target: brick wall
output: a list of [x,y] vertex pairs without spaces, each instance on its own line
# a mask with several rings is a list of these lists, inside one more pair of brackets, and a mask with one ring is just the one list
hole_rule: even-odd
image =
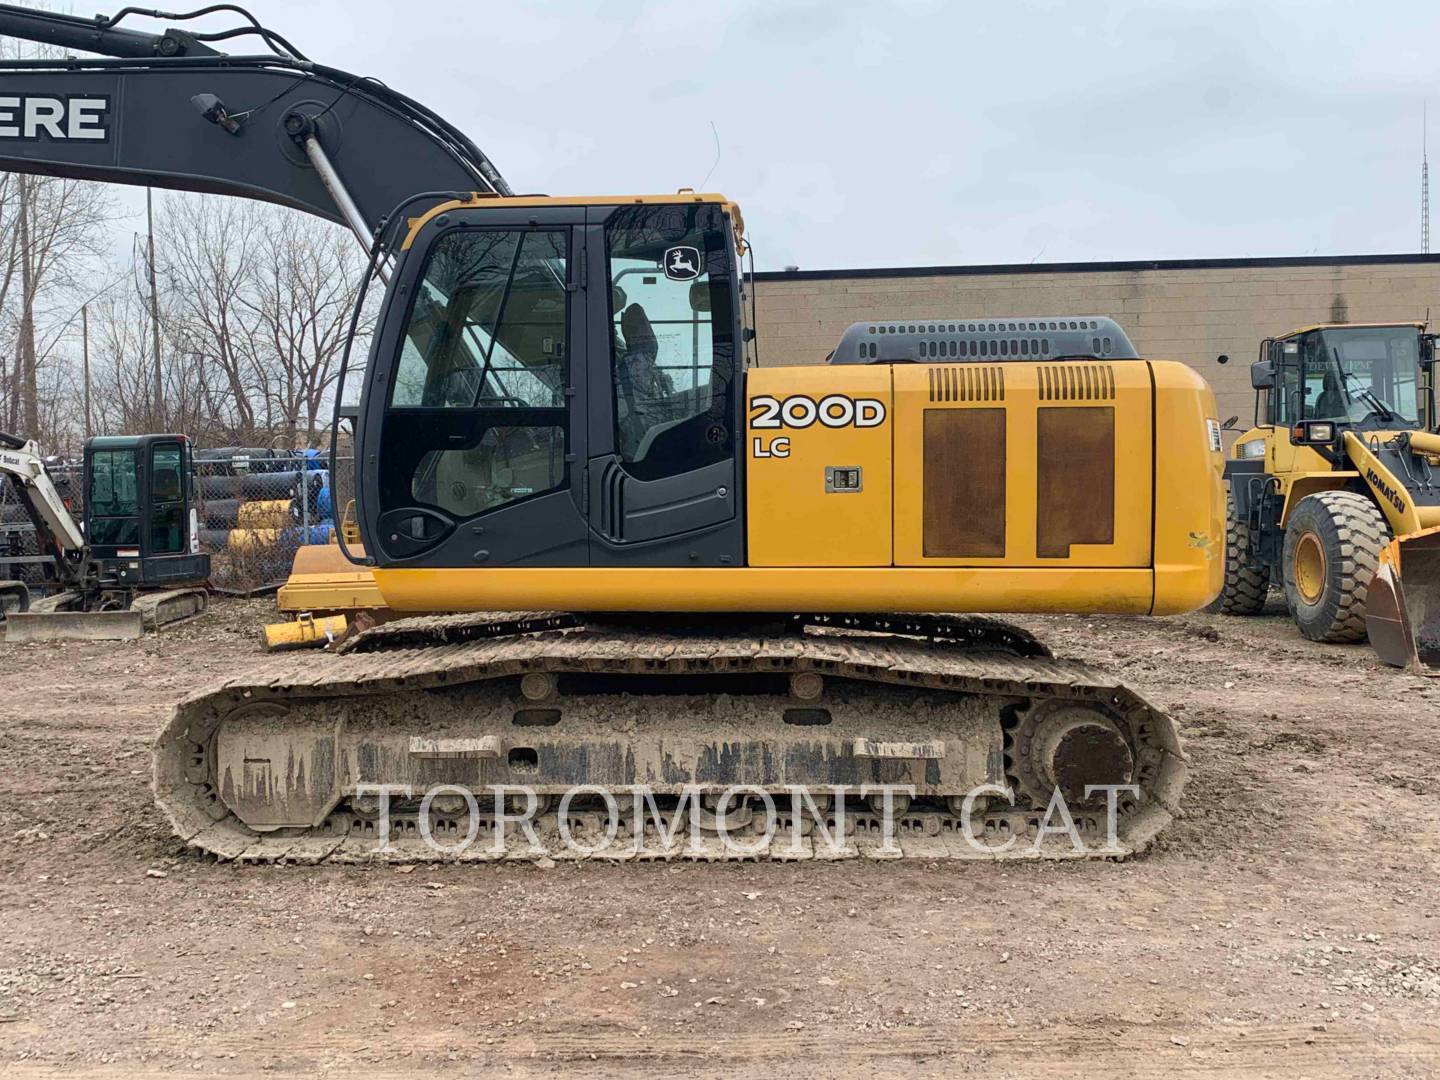
[[[1144,357],[1180,360],[1198,369],[1216,389],[1222,419],[1237,414],[1246,425],[1254,409],[1248,369],[1261,339],[1314,323],[1337,321],[1409,321],[1440,313],[1440,256],[1359,256],[1330,259],[1267,259],[1017,267],[966,267],[887,271],[768,273],[759,275],[756,300],[762,364],[821,362],[848,325],[854,321],[1014,315],[1113,315]],[[1215,362],[1219,354],[1229,354],[1232,362],[1222,367]]]

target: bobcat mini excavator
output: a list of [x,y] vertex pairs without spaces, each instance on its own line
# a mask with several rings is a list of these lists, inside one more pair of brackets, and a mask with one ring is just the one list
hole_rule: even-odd
[[8,479],[26,512],[39,543],[39,555],[0,559],[0,578],[7,578],[13,564],[39,570],[44,596],[32,598],[33,580],[0,580],[0,635],[9,643],[64,639],[95,640],[136,639],[149,629],[199,614],[206,609],[210,558],[199,550],[198,524],[193,506],[191,446],[182,435],[101,436],[87,440],[83,451],[84,526],[76,522],[47,472],[37,443],[0,431],[0,482]]
[[[1122,855],[1143,850],[1176,812],[1187,767],[1173,720],[1105,672],[1055,657],[1025,630],[963,612],[1175,613],[1206,605],[1221,587],[1224,507],[1220,431],[1209,386],[1185,365],[1139,358],[1118,325],[1102,317],[933,318],[851,325],[826,364],[761,367],[740,256],[746,251],[740,208],[718,194],[597,197],[517,196],[475,144],[437,115],[379,82],[310,62],[279,35],[252,22],[233,31],[140,33],[115,18],[84,19],[0,6],[0,32],[108,57],[0,64],[0,168],[270,199],[346,224],[363,241],[386,292],[365,365],[356,432],[356,494],[362,545],[348,547],[392,610],[451,614],[391,621],[351,640],[345,654],[236,677],[180,704],[154,744],[157,801],[186,843],[228,859],[371,859],[380,808],[372,785],[403,785],[418,796],[390,801],[391,858],[438,858],[417,836],[465,836],[477,817],[458,797],[417,798],[438,783],[538,792],[542,835],[553,836],[555,795],[647,785],[661,814],[738,785],[784,797],[794,784],[840,793],[859,844],[876,824],[876,784],[894,784],[900,848],[923,858]],[[1091,786],[1120,785],[1117,844],[1006,843],[1039,834],[1058,791],[1089,838],[1107,815]],[[219,55],[213,44],[247,34],[262,41],[264,55]],[[958,842],[963,826],[993,848]]]

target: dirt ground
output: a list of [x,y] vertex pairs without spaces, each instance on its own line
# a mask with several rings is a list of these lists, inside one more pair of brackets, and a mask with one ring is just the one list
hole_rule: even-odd
[[1060,653],[1115,667],[1144,694],[1179,713],[1193,761],[1185,815],[1146,857],[1121,864],[1005,865],[854,861],[832,864],[483,865],[459,867],[262,867],[221,864],[184,853],[151,802],[147,744],[174,700],[261,658],[254,637],[266,605],[222,601],[204,618],[135,644],[0,645],[0,1076],[356,1072],[376,1077],[448,1070],[511,1075],[798,1075],[1427,1076],[1440,1072],[1440,683],[1387,670],[1363,647],[1323,647],[1301,640],[1278,610],[1264,618],[1024,618]]

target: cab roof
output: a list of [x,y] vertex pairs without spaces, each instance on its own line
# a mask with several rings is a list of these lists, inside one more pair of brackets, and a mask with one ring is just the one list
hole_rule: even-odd
[[1328,323],[1312,325],[1293,330],[1275,339],[1284,340],[1314,331],[1336,329],[1374,329],[1412,327],[1421,332],[1425,330],[1427,323],[1422,321],[1403,321],[1399,322]]
[[85,442],[85,448],[98,450],[138,448],[156,442],[188,442],[188,436],[174,433],[148,433],[136,435],[117,435],[93,436]]
[[685,188],[673,194],[639,195],[548,196],[544,195],[500,196],[489,193],[472,193],[469,199],[456,199],[436,205],[421,216],[407,219],[408,232],[401,246],[401,250],[408,250],[419,230],[433,218],[449,210],[486,207],[507,208],[534,208],[556,206],[608,206],[646,204],[669,205],[704,203],[721,205],[733,220],[737,243],[743,239],[743,218],[739,206],[721,193],[699,193]]

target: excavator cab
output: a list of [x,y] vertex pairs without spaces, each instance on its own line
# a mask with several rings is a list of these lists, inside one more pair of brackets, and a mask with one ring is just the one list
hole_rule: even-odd
[[210,575],[209,556],[199,551],[198,516],[194,498],[192,447],[186,435],[152,434],[136,436],[105,436],[88,439],[83,450],[86,489],[84,527],[92,560],[102,581],[128,588],[148,588],[202,582]]
[[738,274],[739,212],[721,196],[690,194],[590,201],[478,198],[441,208],[413,222],[390,290],[407,301],[389,304],[373,350],[362,406],[361,505],[369,551],[382,563],[417,567],[742,565],[744,545],[735,434],[743,426],[738,380],[742,334]]
[[[8,477],[32,525],[39,554],[1,561],[41,565],[24,582],[0,581],[0,615],[6,642],[64,639],[96,640],[137,638],[145,631],[204,611],[207,602],[203,584],[210,571],[209,556],[199,552],[198,520],[193,505],[191,450],[187,437],[174,434],[98,437],[86,441],[83,457],[84,518],[77,522],[49,474],[36,442],[0,432],[0,477]],[[32,599],[32,589],[44,594]]]

